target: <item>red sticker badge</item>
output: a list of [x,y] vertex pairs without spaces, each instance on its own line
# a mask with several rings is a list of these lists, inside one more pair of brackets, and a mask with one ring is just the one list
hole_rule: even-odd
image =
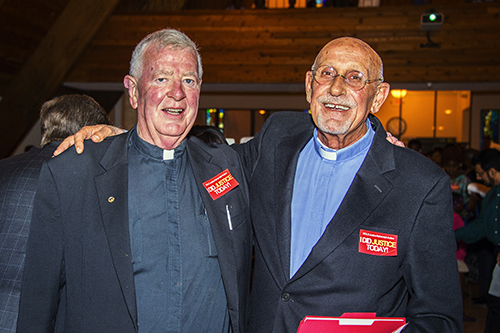
[[361,229],[359,239],[359,252],[372,255],[383,256],[397,256],[397,245],[398,235],[395,235],[365,230]]
[[239,184],[227,169],[222,172],[211,179],[203,183],[203,185],[212,198],[214,200],[215,200],[222,196],[234,188],[239,185]]

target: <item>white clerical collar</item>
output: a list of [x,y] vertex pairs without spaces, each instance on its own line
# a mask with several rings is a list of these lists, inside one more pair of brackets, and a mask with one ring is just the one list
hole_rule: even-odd
[[174,157],[175,149],[170,149],[172,150],[163,150],[163,160],[170,160],[174,159]]
[[375,133],[370,123],[369,119],[366,120],[367,131],[361,138],[353,144],[347,147],[341,149],[335,150],[330,148],[321,142],[318,136],[318,130],[316,127],[314,131],[315,148],[322,158],[332,161],[343,160],[350,158],[360,153],[365,149],[370,146],[373,140]]
[[315,135],[316,140],[319,144],[319,149],[317,149],[321,156],[325,159],[335,161],[337,160],[337,151],[333,150],[334,149],[329,148],[321,142],[322,141],[318,139],[317,134],[316,132]]

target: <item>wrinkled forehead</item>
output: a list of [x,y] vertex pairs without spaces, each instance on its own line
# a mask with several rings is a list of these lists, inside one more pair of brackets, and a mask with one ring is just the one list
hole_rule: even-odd
[[318,55],[316,62],[316,67],[323,65],[327,65],[361,71],[368,75],[370,75],[379,71],[381,64],[381,60],[377,53],[366,43],[356,38],[345,37],[336,39],[325,45]]
[[160,69],[156,67],[168,66],[170,64],[179,63],[180,60],[189,67],[192,67],[197,73],[197,60],[195,52],[191,49],[187,47],[181,47],[169,45],[165,46],[161,46],[156,43],[151,43],[153,44],[148,45],[144,53],[143,62],[143,70],[148,68],[154,71]]

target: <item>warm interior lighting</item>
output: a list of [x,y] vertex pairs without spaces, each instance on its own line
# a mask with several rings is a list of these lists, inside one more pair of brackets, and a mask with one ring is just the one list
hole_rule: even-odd
[[398,99],[403,98],[407,95],[407,90],[405,89],[392,89],[391,92],[391,94],[393,97]]
[[438,129],[440,131],[444,130],[444,127],[443,126],[439,126]]
[[259,114],[263,115],[267,112],[265,110],[261,110],[260,109]]
[[448,109],[444,111],[446,115],[448,115],[452,114],[452,110],[450,109]]

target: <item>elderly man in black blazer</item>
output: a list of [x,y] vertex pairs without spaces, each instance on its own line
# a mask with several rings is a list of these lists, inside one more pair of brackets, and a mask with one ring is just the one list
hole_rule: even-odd
[[183,33],[170,28],[151,33],[138,44],[132,56],[130,74],[123,79],[131,105],[138,113],[138,124],[129,132],[88,147],[81,156],[70,150],[43,165],[34,207],[32,229],[27,252],[17,332],[230,332],[244,332],[249,289],[251,254],[251,228],[246,181],[236,153],[228,145],[210,146],[194,136],[186,138],[196,118],[202,74],[201,60],[195,44]]
[[[255,240],[255,263],[250,305],[249,332],[295,333],[304,316],[339,316],[348,312],[369,312],[381,317],[406,317],[408,325],[403,332],[462,332],[462,305],[455,255],[456,246],[452,229],[453,215],[449,177],[433,162],[412,150],[392,145],[386,139],[387,135],[377,118],[368,114],[378,112],[388,95],[391,86],[384,82],[382,60],[369,45],[355,38],[339,38],[330,42],[321,50],[306,77],[306,97],[311,106],[311,114],[283,112],[273,114],[253,140],[245,144],[233,146],[242,159],[250,189],[251,214]],[[110,130],[105,128],[96,135],[101,137],[109,134]],[[80,136],[90,136],[95,129],[82,131]],[[76,145],[81,148],[81,137]]]
[[452,209],[449,177],[434,163],[412,150],[392,145],[386,140],[386,133],[377,118],[368,115],[378,111],[389,93],[389,84],[383,82],[382,61],[376,52],[364,42],[354,38],[339,38],[330,42],[321,50],[306,77],[306,97],[311,106],[311,115],[303,113],[276,113],[271,116],[253,140],[236,148],[243,158],[250,186],[250,196],[256,248],[254,277],[251,297],[250,332],[295,332],[304,316],[339,316],[347,312],[371,312],[383,317],[405,317],[409,324],[403,332],[463,332],[460,289],[455,256],[456,247],[452,230]]
[[45,102],[42,106],[40,113],[40,121],[42,138],[41,143],[42,148],[33,147],[28,152],[0,160],[0,261],[0,332],[15,332],[17,319],[23,269],[34,198],[39,175],[42,163],[50,158],[53,152],[60,142],[69,135],[75,134],[82,127],[88,125],[110,123],[106,113],[98,103],[90,97],[85,95],[64,95]]

